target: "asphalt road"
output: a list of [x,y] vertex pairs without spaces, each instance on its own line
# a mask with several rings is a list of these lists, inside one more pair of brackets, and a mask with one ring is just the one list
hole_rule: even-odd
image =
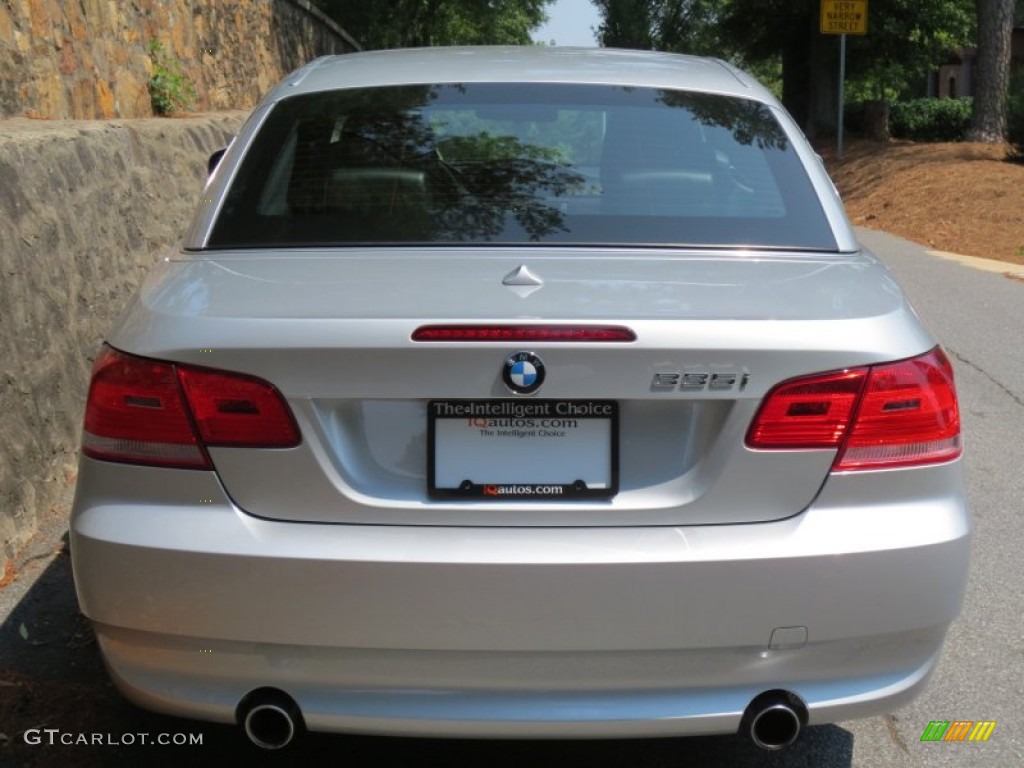
[[[763,753],[736,736],[648,741],[578,742],[451,741],[311,736],[287,755],[255,753],[232,728],[156,716],[129,706],[110,688],[84,622],[77,615],[67,554],[61,550],[61,515],[38,539],[19,583],[0,591],[0,766],[172,765],[303,764],[344,763],[355,766],[545,766],[601,768],[692,766],[723,767],[772,766],[828,768],[906,766],[1024,766],[1024,592],[1024,556],[1024,500],[1024,283],[927,256],[918,246],[881,233],[862,231],[862,241],[888,263],[921,316],[954,359],[964,418],[969,492],[976,524],[972,573],[962,617],[953,628],[940,667],[923,697],[893,715],[808,729],[797,744],[782,753]],[[119,735],[138,733],[203,734],[202,747],[23,745],[21,732],[29,726]],[[998,724],[987,743],[921,743],[921,734],[931,720],[995,720]]]
[[[975,523],[971,575],[961,617],[951,630],[941,664],[924,696],[898,712],[893,723],[881,718],[840,724],[854,736],[854,764],[866,766],[963,766],[1006,767],[1024,765],[1024,481],[1024,282],[928,256],[916,245],[885,234],[861,230],[861,241],[886,262],[924,321],[954,361],[964,426],[968,492]],[[987,743],[922,743],[919,738],[930,720],[995,720],[998,724]]]

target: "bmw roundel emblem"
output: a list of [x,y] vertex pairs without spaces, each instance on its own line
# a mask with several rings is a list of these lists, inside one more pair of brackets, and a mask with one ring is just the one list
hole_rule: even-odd
[[545,367],[543,361],[535,354],[528,352],[519,352],[510,356],[505,360],[502,371],[502,377],[506,386],[512,393],[527,395],[535,392],[542,386],[545,376]]

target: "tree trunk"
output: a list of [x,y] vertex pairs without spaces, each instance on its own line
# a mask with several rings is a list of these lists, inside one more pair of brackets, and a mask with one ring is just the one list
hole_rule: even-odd
[[809,112],[805,133],[812,139],[835,136],[838,130],[838,105],[839,93],[838,85],[840,36],[819,34],[817,16],[810,26],[810,55],[808,67],[810,71]]
[[811,51],[811,37],[798,33],[790,37],[788,44],[782,47],[782,103],[800,127],[806,131],[809,126],[811,81],[809,63]]
[[864,102],[863,123],[863,137],[875,141],[888,141],[891,137],[889,126],[889,120],[890,106],[888,100],[870,100]]
[[817,9],[815,5],[812,13],[801,13],[798,21],[794,21],[788,32],[788,37],[781,46],[782,71],[782,102],[809,139],[813,140],[826,136],[836,135],[837,126],[838,36],[819,34]]
[[971,128],[968,135],[969,140],[993,143],[1004,141],[1007,133],[1007,117],[1006,113],[1011,55],[1011,40],[1014,18],[1014,0],[977,0],[978,22],[978,53],[974,68],[974,97]]

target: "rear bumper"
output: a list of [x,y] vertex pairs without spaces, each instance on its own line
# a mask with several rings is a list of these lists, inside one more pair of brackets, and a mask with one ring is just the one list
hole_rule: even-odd
[[[936,629],[826,644],[812,644],[800,651],[774,653],[752,649],[666,651],[639,653],[484,653],[316,648],[209,640],[139,632],[93,624],[111,675],[123,695],[144,708],[180,716],[233,724],[239,699],[256,687],[268,686],[286,691],[296,700],[309,730],[431,737],[500,738],[616,738],[737,732],[744,709],[757,694],[786,685],[807,703],[812,725],[891,711],[921,692],[938,657],[945,630]],[[871,657],[886,672],[873,672],[868,664],[850,665],[850,657]]]
[[938,657],[948,624],[958,615],[967,573],[970,529],[957,466],[833,477],[810,509],[788,520],[748,525],[601,529],[479,528],[323,525],[267,521],[249,517],[231,505],[213,474],[116,466],[84,459],[72,523],[72,547],[78,596],[117,684],[128,697],[151,710],[231,722],[240,698],[256,687],[274,686],[293,696],[312,730],[460,736],[643,736],[736,731],[743,710],[754,696],[768,689],[790,689],[807,702],[811,724],[869,715],[896,707],[920,691]]

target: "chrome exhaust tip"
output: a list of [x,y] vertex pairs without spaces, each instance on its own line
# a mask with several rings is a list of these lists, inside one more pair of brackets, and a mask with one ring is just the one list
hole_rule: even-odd
[[250,741],[256,746],[268,750],[282,749],[292,742],[303,727],[301,712],[293,699],[280,690],[269,688],[261,688],[253,691],[243,698],[238,707],[238,719]]
[[773,690],[761,694],[753,699],[744,714],[741,724],[741,731],[746,731],[755,745],[764,750],[773,751],[780,750],[794,743],[807,723],[808,715],[806,706],[796,694],[781,690]]

